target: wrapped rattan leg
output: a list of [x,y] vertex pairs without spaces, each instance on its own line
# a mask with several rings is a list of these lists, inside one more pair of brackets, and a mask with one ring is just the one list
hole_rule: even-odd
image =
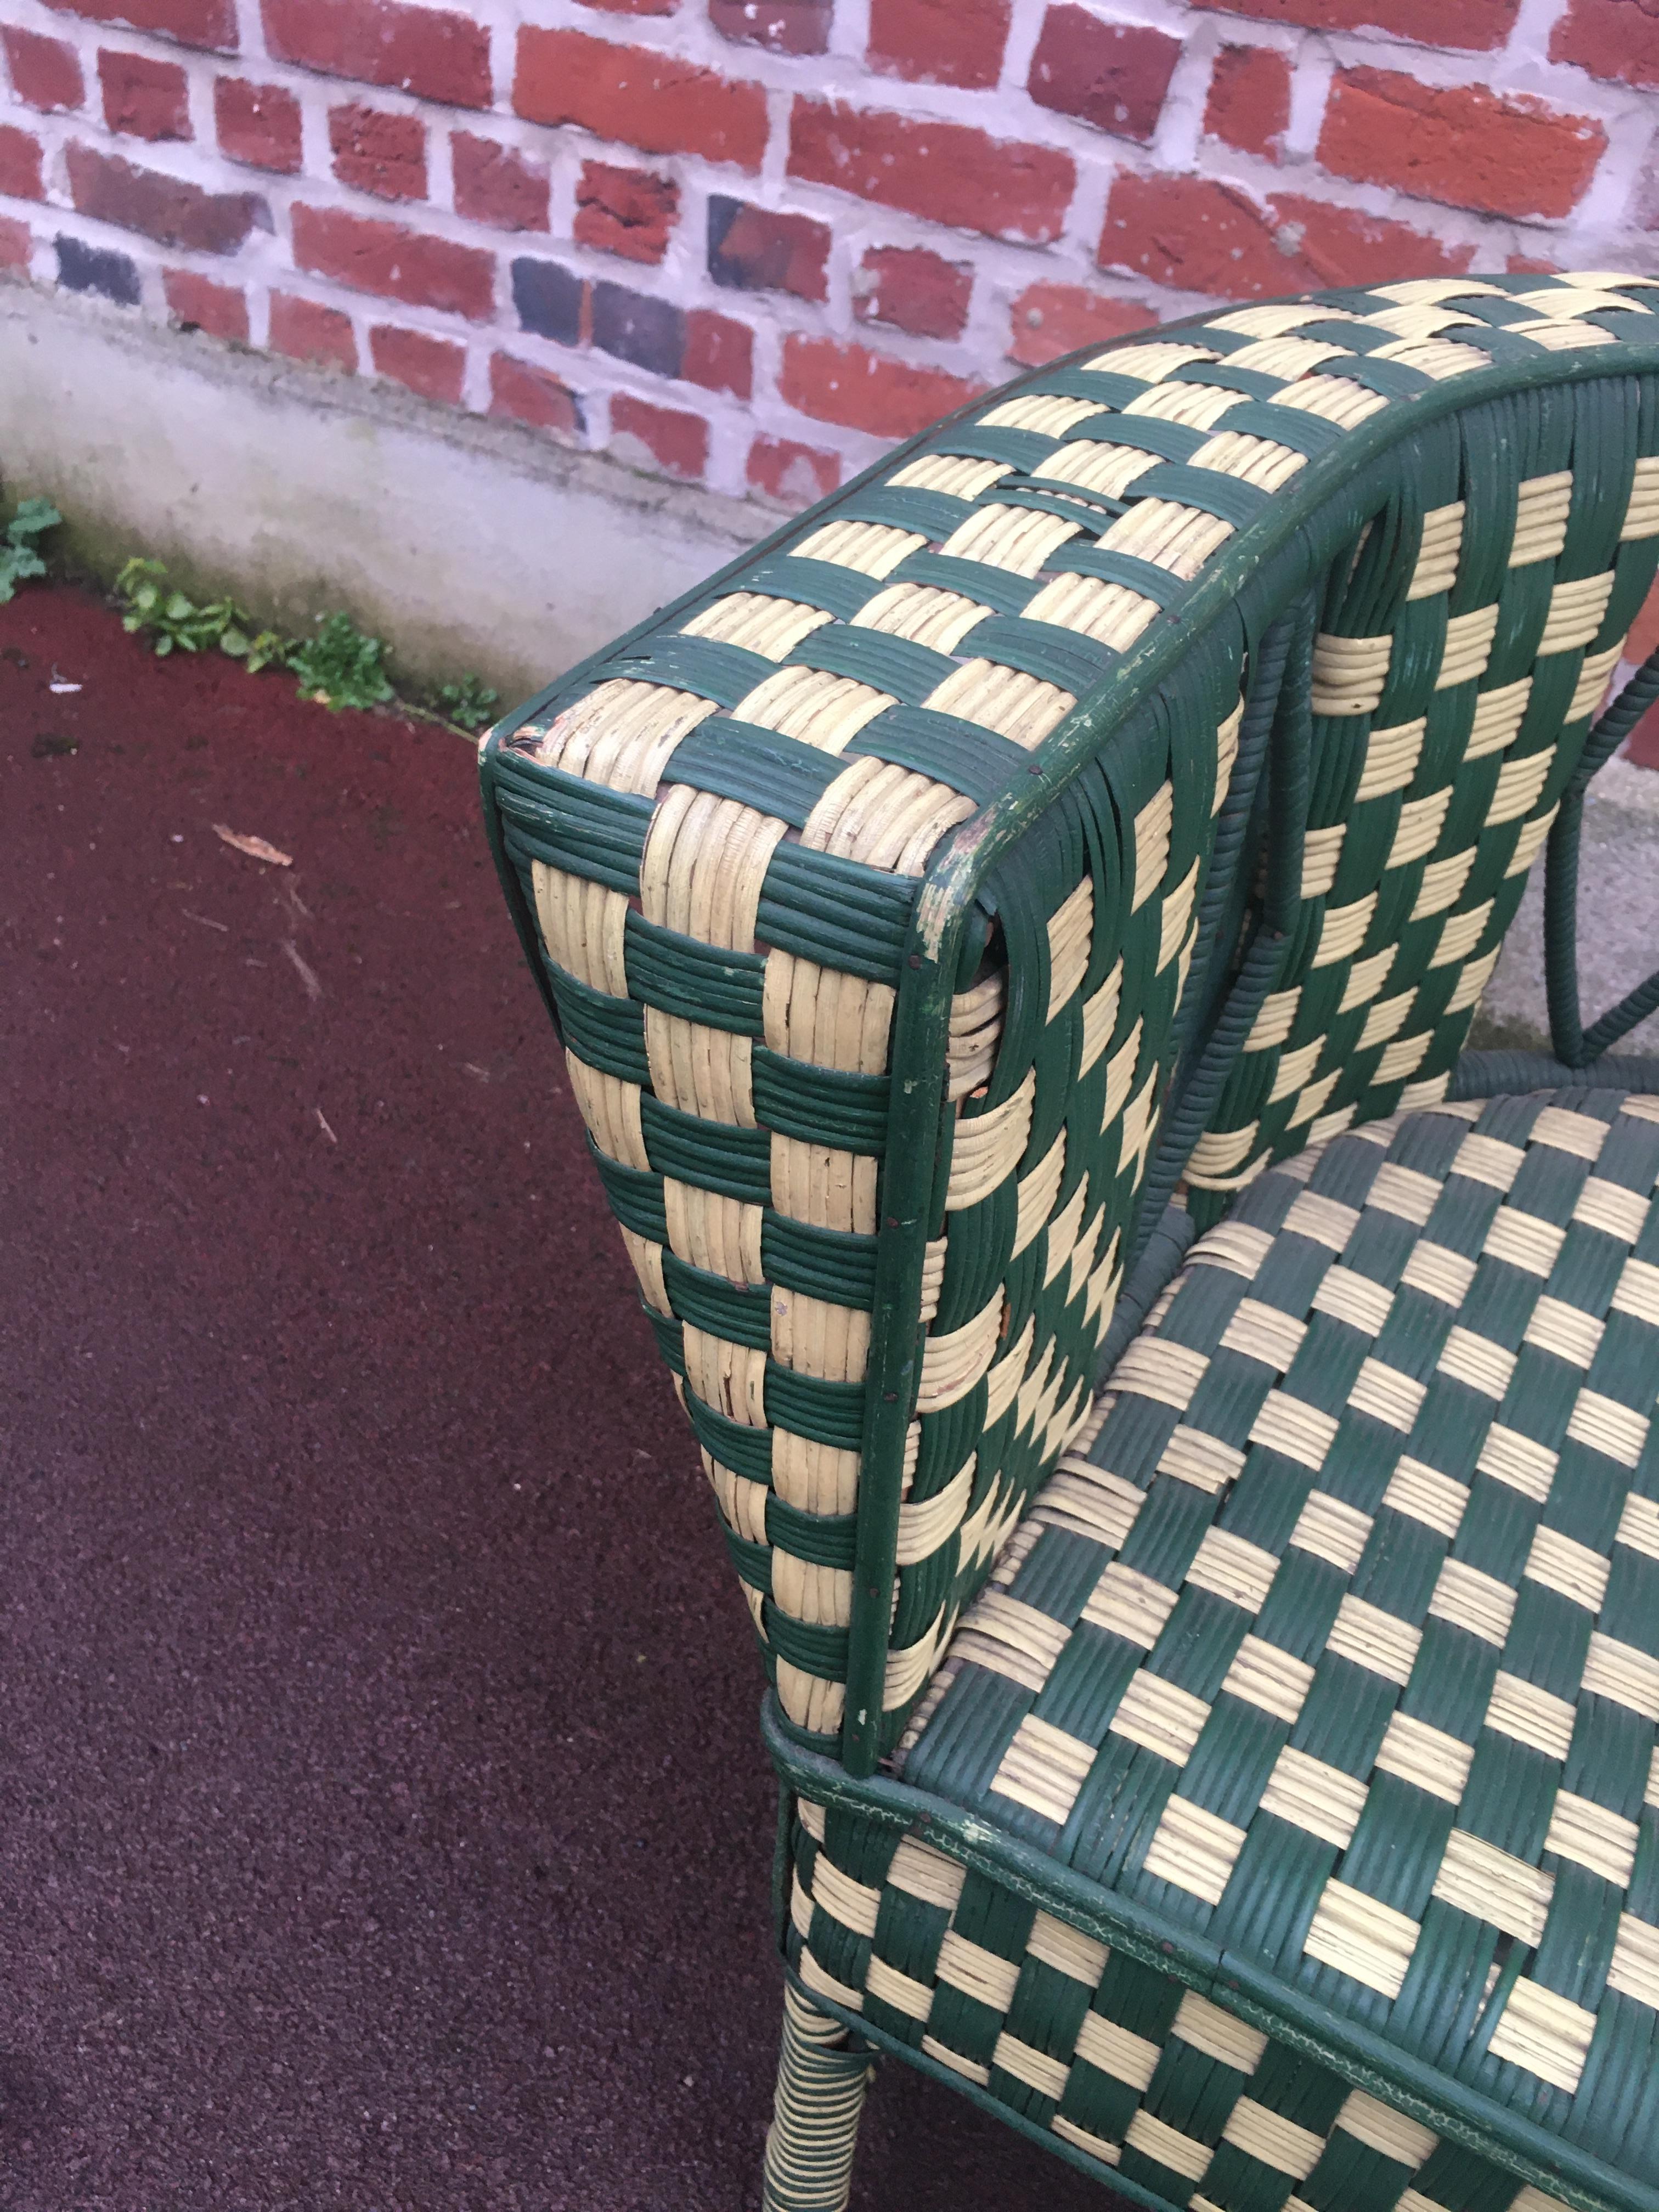
[[768,2135],[764,2166],[763,2212],[843,2212],[848,2203],[857,2133],[872,2066],[868,2051],[850,2046],[849,2033],[838,2021],[819,2011],[792,1984],[786,1987],[783,2031],[773,2123]]

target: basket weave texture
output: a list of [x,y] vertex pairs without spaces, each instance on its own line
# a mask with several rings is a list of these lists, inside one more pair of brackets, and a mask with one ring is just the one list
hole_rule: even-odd
[[[1190,1259],[1096,1404],[1086,1449],[1066,1455],[963,1622],[908,1747],[903,1774],[1130,1901],[1650,2185],[1659,2176],[1659,1098],[1582,1091],[1437,1107],[1336,1139],[1260,1178]],[[1393,2204],[1436,2149],[1433,2131],[1347,2094],[1336,2073],[1284,2051],[1158,1972],[1086,1939],[914,1842],[861,1826],[841,1862],[819,1812],[799,1830],[793,1926],[803,1980],[1172,2201],[1240,2208],[1261,2199],[1263,2162],[1314,2204]],[[1411,2185],[1431,2203],[1464,2203],[1462,2153]]]
[[1244,544],[1302,471],[1394,410],[1402,428],[1382,489],[1334,524],[1309,671],[1316,741],[1297,918],[1188,1172],[1202,1218],[1276,1157],[1439,1095],[1659,552],[1659,397],[1649,375],[1530,387],[1414,425],[1412,401],[1481,369],[1642,338],[1659,329],[1649,281],[1595,274],[1559,279],[1437,280],[1234,311],[1048,370],[944,426],[727,578],[557,690],[490,756],[492,803],[535,930],[577,1100],[664,1353],[691,1419],[781,1707],[804,1742],[832,1749],[843,1726],[860,1506],[900,1495],[880,1741],[896,1743],[969,1599],[1089,1411],[1096,1355],[1123,1279],[1200,938],[1237,929],[1241,909],[1208,908],[1215,854],[1253,828],[1226,811],[1261,622],[1244,610],[1194,632],[1188,658],[997,863],[968,931],[954,1001],[930,1241],[912,1323],[922,1334],[902,1449],[871,1462],[866,1389],[891,1101],[893,1021],[917,885],[940,843],[1042,765],[1091,693]]

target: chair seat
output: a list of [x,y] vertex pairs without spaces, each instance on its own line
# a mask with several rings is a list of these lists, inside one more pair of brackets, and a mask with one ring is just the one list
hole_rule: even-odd
[[[1632,2185],[1598,2201],[1649,2203],[1659,2161],[1659,1098],[1581,1090],[1446,1104],[1344,1134],[1264,1174],[1190,1253],[964,1618],[897,1759],[905,1783],[1006,1832],[1183,1940],[1196,1936],[1280,1989],[1285,2014],[1343,2019],[1443,2078],[1464,2142],[1523,2122]],[[1510,2203],[1457,2178],[1472,2154],[1210,2002],[915,1843],[858,1865],[847,1814],[830,1811],[795,1901],[802,1978],[921,2050],[1162,2200],[1195,2206],[1364,2208]]]

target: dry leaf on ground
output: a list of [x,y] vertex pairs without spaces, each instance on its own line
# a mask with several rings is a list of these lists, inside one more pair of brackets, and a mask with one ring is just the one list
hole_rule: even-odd
[[243,854],[265,863],[283,867],[292,866],[292,857],[258,836],[235,832],[222,823],[214,823],[214,832],[222,842]]

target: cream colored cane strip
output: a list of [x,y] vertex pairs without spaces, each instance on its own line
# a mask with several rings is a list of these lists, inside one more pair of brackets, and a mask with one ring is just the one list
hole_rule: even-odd
[[1596,2015],[1524,1976],[1516,1981],[1487,2047],[1492,2056],[1524,2068],[1570,2094],[1577,2091],[1595,2031]]
[[590,988],[621,1000],[629,996],[624,957],[624,933],[629,902],[621,892],[537,861],[532,862],[532,884],[538,915],[547,951],[556,963]]
[[1305,1954],[1392,1999],[1398,1996],[1419,1936],[1419,1923],[1362,1891],[1334,1879],[1327,1882],[1304,1944]]
[[1345,1850],[1349,1844],[1365,1807],[1368,1793],[1364,1783],[1314,1757],[1287,1746],[1280,1753],[1260,1800],[1260,1808]]
[[1595,1802],[1564,1790],[1556,1796],[1544,1850],[1583,1866],[1601,1879],[1620,1888],[1628,1888],[1632,1877],[1640,1832],[1637,1823]]
[[1433,1896],[1475,1918],[1498,1927],[1530,1947],[1541,1941],[1554,1889],[1553,1877],[1472,1834],[1455,1828],[1449,1837],[1432,1890]]
[[1246,2096],[1237,2102],[1224,2130],[1222,2140],[1278,2172],[1302,2180],[1310,2175],[1326,2149],[1325,2139]]
[[1473,1759],[1473,1747],[1449,1734],[1396,1710],[1392,1717],[1376,1759],[1376,1770],[1408,1783],[1445,1802],[1455,1805],[1460,1804]]
[[798,738],[830,754],[839,755],[869,721],[896,702],[890,696],[854,680],[798,665],[782,667],[740,700],[731,711],[734,718]]
[[1607,1971],[1607,1985],[1653,2010],[1659,2011],[1659,1928],[1627,1914],[1620,1914],[1618,1934]]
[[1496,1674],[1485,1717],[1485,1726],[1563,1762],[1571,1747],[1577,1717],[1574,1705],[1508,1671],[1501,1670]]
[[1017,1802],[1063,1828],[1097,1756],[1096,1747],[1030,1714],[1021,1721],[988,1787],[992,1792]]
[[1213,1905],[1220,1903],[1245,1839],[1245,1831],[1176,1793],[1169,1798],[1143,1863],[1143,1872],[1152,1878],[1166,1881]]
[[1111,2078],[1142,2092],[1149,2086],[1161,2055],[1161,2047],[1092,2010],[1085,2013],[1079,2030],[1075,2050],[1076,2057]]
[[742,647],[781,662],[805,636],[833,619],[829,611],[754,591],[737,590],[709,604],[684,623],[680,634]]
[[1110,1954],[1106,1945],[1040,1910],[1036,1914],[1027,1942],[1027,1954],[1090,1990],[1098,1986]]
[[1431,2130],[1359,2090],[1352,2090],[1338,2114],[1334,2124],[1391,2161],[1414,2169],[1423,2165],[1437,2147],[1440,2140]]
[[1200,2180],[1207,2171],[1212,2154],[1209,2148],[1153,2116],[1143,2106],[1136,2111],[1125,2132],[1125,2146],[1190,2181]]
[[1176,1601],[1177,1593],[1137,1571],[1114,1560],[1103,1571],[1083,1610],[1082,1620],[1104,1629],[1148,1651],[1155,1645]]
[[685,735],[718,709],[714,702],[660,684],[631,679],[613,679],[604,683],[562,712],[534,746],[535,757],[546,764],[591,782],[645,797],[653,797],[670,757]]
[[812,1066],[869,1074],[885,1073],[896,991],[889,985],[857,977],[775,948],[767,955],[763,979],[763,1035],[770,1050]]

